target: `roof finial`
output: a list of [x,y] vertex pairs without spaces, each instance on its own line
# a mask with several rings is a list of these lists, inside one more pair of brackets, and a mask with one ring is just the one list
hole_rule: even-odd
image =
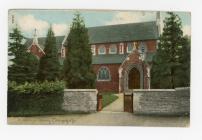
[[34,32],[34,36],[37,36],[37,29],[35,27]]

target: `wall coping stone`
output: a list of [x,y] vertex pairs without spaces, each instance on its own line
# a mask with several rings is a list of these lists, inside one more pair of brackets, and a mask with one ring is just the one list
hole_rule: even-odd
[[63,90],[68,92],[71,91],[83,92],[87,92],[90,91],[91,92],[95,92],[97,95],[98,91],[97,89],[65,89]]
[[174,89],[133,89],[133,92],[140,92],[144,91],[144,92],[157,91],[159,92],[164,91],[177,91]]
[[124,92],[124,95],[132,95],[134,93],[131,91],[129,92]]
[[155,91],[159,91],[157,92],[162,91],[167,91],[165,92],[170,91],[183,90],[187,90],[191,88],[189,87],[177,87],[179,88],[171,89],[132,89],[133,92],[140,92],[145,91],[143,92]]
[[189,87],[179,87],[174,89],[178,90],[187,90],[191,88]]

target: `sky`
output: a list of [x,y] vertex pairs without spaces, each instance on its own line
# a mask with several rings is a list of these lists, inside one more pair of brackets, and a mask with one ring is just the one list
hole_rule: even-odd
[[[8,23],[10,33],[11,29],[17,25],[20,29],[25,37],[32,38],[33,36],[34,30],[36,27],[37,31],[38,37],[45,37],[50,26],[51,25],[56,36],[66,35],[69,31],[75,12],[79,12],[84,19],[86,27],[102,26],[107,25],[121,24],[130,23],[150,21],[155,21],[156,19],[156,11],[122,11],[100,10],[35,10],[28,10],[24,10],[20,9],[22,10],[9,10]],[[191,35],[191,14],[188,12],[176,12],[174,13],[178,14],[181,19],[182,23],[182,28],[184,35]],[[160,12],[161,18],[161,28],[163,28],[163,19],[167,16],[166,12]]]

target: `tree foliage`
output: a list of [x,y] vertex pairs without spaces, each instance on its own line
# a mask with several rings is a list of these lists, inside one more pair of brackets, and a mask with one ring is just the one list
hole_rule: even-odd
[[181,86],[189,86],[190,78],[190,42],[188,38],[184,37],[183,38],[183,34],[181,20],[178,15],[175,14],[171,12],[166,13],[169,15],[164,21],[164,26],[162,35],[160,37],[160,42],[159,42],[157,51],[156,55],[153,60],[153,64],[151,74],[151,78],[152,88],[173,88]]
[[52,28],[51,26],[48,31],[45,43],[45,47],[44,49],[45,55],[41,57],[39,67],[38,76],[37,74],[37,79],[40,81],[46,81],[44,80],[50,81],[54,81],[58,79],[59,78],[60,70],[60,66],[57,54],[56,39],[54,35],[54,31],[53,33]]
[[89,44],[88,32],[86,27],[85,26],[84,21],[80,16],[79,14],[76,14],[73,20],[73,22],[71,26],[70,32],[67,38],[66,49],[67,47],[66,57],[64,63],[64,75],[66,82],[66,86],[69,88],[94,88],[95,84],[95,74],[93,73],[92,66],[92,55],[91,50]]
[[23,36],[21,33],[21,32],[17,27],[13,29],[13,30],[9,35],[9,41],[8,54],[10,58],[10,60],[9,60],[11,64],[8,67],[8,80],[11,81],[15,81],[19,83],[30,82],[35,81],[37,72],[38,70],[38,60],[35,56],[28,52],[27,53],[27,48],[23,42],[24,37]]

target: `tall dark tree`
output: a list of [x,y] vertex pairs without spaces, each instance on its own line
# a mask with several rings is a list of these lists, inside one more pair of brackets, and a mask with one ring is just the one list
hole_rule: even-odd
[[8,54],[10,58],[10,63],[8,67],[8,80],[12,81],[16,81],[18,83],[31,82],[35,81],[38,69],[38,59],[33,55],[27,51],[27,47],[26,46],[23,42],[23,39],[25,39],[21,33],[21,32],[17,27],[13,29],[13,30],[9,35],[9,39]]
[[95,74],[93,73],[92,66],[92,56],[91,49],[89,43],[88,32],[86,27],[85,26],[84,21],[80,16],[79,14],[76,14],[73,20],[73,22],[71,26],[70,32],[67,39],[66,48],[67,46],[66,58],[64,62],[64,75],[66,82],[66,86],[69,88],[94,88],[95,86]]
[[[160,37],[160,43],[159,41],[157,52],[155,57],[154,57],[152,70],[151,71],[151,78],[152,88],[174,88],[180,86],[184,86],[182,77],[187,76],[190,66],[185,66],[184,64],[188,62],[190,58],[186,59],[183,55],[185,55],[190,52],[188,48],[189,44],[189,43],[183,36],[183,34],[181,20],[178,15],[173,13],[174,12],[167,12],[168,16],[164,21],[164,26],[162,35]],[[186,83],[189,83],[189,79],[187,79]],[[184,73],[185,68],[187,71],[187,73]]]
[[176,74],[177,78],[175,84],[176,82],[176,86],[181,87],[186,87],[190,86],[190,55],[191,45],[191,41],[189,37],[188,36],[184,36],[182,40],[182,46],[180,47],[179,54],[179,63],[180,63],[179,67],[176,71]]
[[45,47],[44,49],[45,55],[41,57],[40,61],[38,74],[37,77],[38,80],[41,81],[47,80],[48,81],[54,81],[58,79],[59,77],[60,71],[60,67],[57,52],[56,41],[56,37],[55,39],[54,33],[52,29],[52,27],[51,26],[48,30],[48,31],[45,43]]

